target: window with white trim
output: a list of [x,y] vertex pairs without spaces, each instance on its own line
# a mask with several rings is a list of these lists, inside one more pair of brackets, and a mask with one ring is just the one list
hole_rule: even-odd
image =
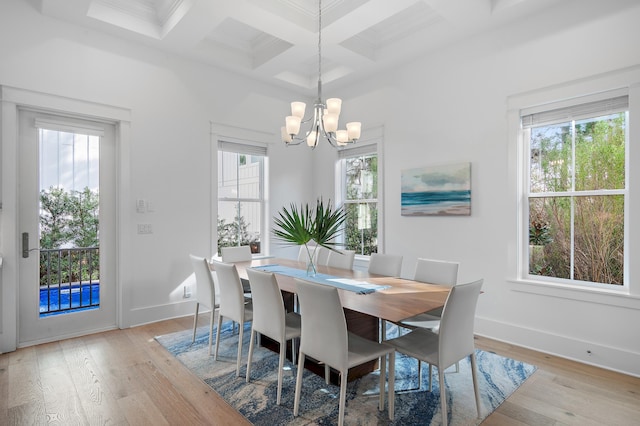
[[264,205],[265,171],[265,163],[267,159],[267,152],[266,147],[232,142],[218,141],[218,197],[217,240],[218,254],[222,247],[232,246],[249,245],[253,254],[261,254],[264,249],[261,245],[261,237],[265,235]]
[[379,221],[378,194],[378,157],[376,144],[369,144],[339,150],[339,168],[341,179],[341,187],[337,199],[342,201],[346,216],[344,231],[341,239],[346,249],[353,250],[359,255],[367,255],[378,252],[378,225]]
[[628,196],[627,184],[628,128],[629,117],[628,96],[617,94],[607,98],[526,110],[521,111],[521,127],[526,167],[524,171],[525,194],[526,200],[522,203],[524,234],[529,236],[529,256],[522,256],[522,268],[530,279],[609,287],[625,285],[625,229],[626,223],[625,208]]

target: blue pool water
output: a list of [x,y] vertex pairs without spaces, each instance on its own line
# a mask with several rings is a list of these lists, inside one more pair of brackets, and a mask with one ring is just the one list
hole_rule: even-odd
[[42,287],[40,290],[40,304],[39,311],[41,317],[82,310],[94,309],[99,308],[100,296],[100,287],[98,281],[93,283],[66,285],[61,285],[60,288],[56,287]]

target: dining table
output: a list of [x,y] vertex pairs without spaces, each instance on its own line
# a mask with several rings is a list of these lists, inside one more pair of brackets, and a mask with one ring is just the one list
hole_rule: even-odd
[[[317,275],[324,277],[335,277],[335,281],[344,281],[356,284],[351,290],[338,285],[338,292],[345,314],[348,330],[363,337],[376,341],[380,340],[385,321],[397,322],[408,318],[443,306],[451,288],[447,286],[420,282],[404,278],[379,275],[360,270],[350,270],[320,265],[316,265]],[[268,271],[275,267],[275,276],[284,299],[287,310],[295,310],[296,278],[317,282],[316,277],[306,277],[302,271],[307,271],[307,263],[285,258],[265,258],[239,262],[235,262],[240,278],[248,279],[246,269],[251,268]],[[375,361],[349,370],[348,381],[373,371],[377,366]],[[316,365],[310,360],[309,365],[305,364],[308,369],[324,375],[324,367]],[[368,291],[357,291],[360,284]],[[297,274],[283,273],[282,270],[298,272]],[[269,339],[263,339],[265,346],[269,346]]]

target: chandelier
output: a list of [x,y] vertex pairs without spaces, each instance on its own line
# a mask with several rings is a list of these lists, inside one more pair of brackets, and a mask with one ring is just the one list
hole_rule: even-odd
[[[338,124],[342,101],[338,98],[328,98],[325,104],[322,100],[321,60],[321,34],[322,22],[321,15],[322,9],[321,0],[319,0],[318,25],[318,96],[313,108],[313,115],[304,119],[306,106],[305,102],[291,102],[291,115],[286,117],[286,126],[281,128],[282,141],[289,145],[298,145],[305,141],[310,148],[315,149],[322,135],[334,147],[341,147],[351,143],[355,143],[360,137],[361,131],[361,122],[350,122],[346,124],[346,129],[338,130]],[[310,126],[302,138],[298,136],[301,125],[310,122]]]

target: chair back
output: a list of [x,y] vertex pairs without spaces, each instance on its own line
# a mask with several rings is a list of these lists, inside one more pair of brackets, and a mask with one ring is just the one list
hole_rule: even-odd
[[216,288],[213,276],[206,258],[190,255],[189,254],[196,281],[196,296],[198,303],[199,303],[211,309],[215,309],[216,305]]
[[392,277],[399,277],[401,272],[403,256],[399,255],[372,253],[370,257],[368,272],[372,274],[382,275]]
[[[312,256],[314,261],[317,254],[315,242],[314,244],[309,243],[305,246],[306,245],[300,245],[298,256],[297,260],[306,264],[309,262],[309,255],[311,255]],[[308,253],[307,251],[308,248]]]
[[219,315],[223,316],[239,323],[244,323],[244,294],[242,284],[235,265],[216,261],[212,261],[217,275],[220,291],[220,299],[219,303],[220,307]]
[[320,246],[318,246],[316,252],[316,264],[324,266],[328,265],[328,261],[329,257],[332,252],[332,251],[324,247]]
[[355,256],[355,250],[339,250],[334,252],[330,252],[327,263],[327,266],[336,268],[347,269],[353,269],[353,267]]
[[453,286],[457,283],[457,278],[459,266],[458,262],[445,261],[432,259],[418,258],[415,271],[414,280],[426,283]]
[[453,286],[445,303],[439,329],[439,366],[444,369],[475,351],[474,338],[474,324],[476,308],[483,281],[481,279],[474,282]]
[[283,298],[274,274],[249,268],[247,272],[251,289],[253,312],[253,329],[258,332],[283,342],[285,335],[285,311]]
[[229,263],[247,261],[252,261],[252,255],[250,246],[234,246],[230,247],[225,247],[221,248],[221,256],[222,262]]
[[299,279],[295,279],[297,292],[299,300],[301,317],[301,334],[300,351],[313,358],[339,370],[343,370],[348,367],[348,336],[345,316],[336,288]]

